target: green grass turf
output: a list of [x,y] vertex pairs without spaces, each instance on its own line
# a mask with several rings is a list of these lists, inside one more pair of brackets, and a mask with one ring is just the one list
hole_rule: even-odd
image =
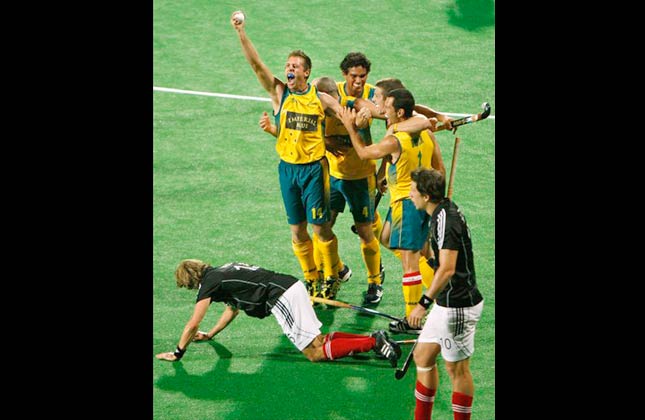
[[[267,66],[280,78],[288,52],[301,47],[313,60],[312,77],[329,75],[341,81],[338,65],[347,51],[363,51],[373,63],[368,83],[384,77],[399,77],[421,103],[446,112],[475,113],[484,99],[490,102],[495,115],[494,35],[494,3],[486,1],[400,1],[363,3],[310,1],[214,2],[153,0],[153,80],[154,86],[267,97],[242,55],[237,36],[228,21],[231,11],[241,9],[247,13],[247,32]],[[173,350],[194,305],[195,293],[174,287],[173,269],[182,258],[199,258],[217,265],[234,260],[258,265],[300,277],[301,271],[292,250],[277,178],[278,159],[272,138],[260,130],[257,123],[262,112],[271,110],[270,103],[153,92],[153,354]],[[409,419],[414,415],[414,366],[401,381],[394,380],[394,370],[368,353],[329,363],[312,364],[291,345],[272,316],[261,320],[241,315],[213,342],[192,344],[179,364],[153,360],[153,415],[157,419]],[[487,301],[477,330],[476,351],[471,361],[476,390],[473,409],[473,419],[495,419],[495,119],[459,128],[462,140],[456,172],[454,198],[468,219],[473,238],[479,286]],[[340,214],[335,230],[342,258],[355,271],[351,281],[342,287],[337,299],[359,304],[366,285],[358,238],[350,232],[351,214]],[[365,316],[346,309],[316,309],[325,332],[337,330],[362,333],[387,327],[388,319]],[[401,263],[388,251],[382,250],[387,275],[384,298],[377,310],[398,316],[402,315]],[[440,384],[433,412],[433,419],[451,419],[451,384],[440,360]],[[442,131],[436,135],[449,171],[454,136]],[[213,304],[201,327],[209,329],[220,316],[223,305]],[[374,122],[373,137],[379,140],[384,132],[382,121]],[[386,215],[388,195],[380,205],[381,217]]]

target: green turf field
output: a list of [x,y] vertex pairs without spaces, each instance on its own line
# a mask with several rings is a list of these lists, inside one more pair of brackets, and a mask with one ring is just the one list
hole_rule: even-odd
[[[231,261],[245,262],[301,277],[300,267],[291,250],[289,231],[279,189],[274,139],[261,131],[257,123],[263,111],[271,112],[270,102],[157,92],[153,92],[153,329],[151,361],[153,365],[153,414],[155,419],[316,419],[389,420],[414,418],[414,365],[401,381],[394,380],[394,370],[370,352],[329,363],[311,363],[287,340],[273,316],[260,320],[242,314],[212,342],[191,344],[181,362],[169,363],[154,359],[156,353],[173,350],[194,307],[195,292],[175,288],[173,270],[182,258],[197,258],[219,265]],[[417,102],[448,113],[477,113],[483,100],[490,103],[495,116],[495,49],[494,2],[485,0],[389,1],[363,2],[289,1],[232,2],[153,0],[153,84],[158,87],[268,98],[243,56],[236,33],[229,23],[230,12],[241,8],[247,15],[246,31],[265,63],[281,79],[288,52],[301,48],[313,59],[312,78],[327,75],[342,80],[338,65],[348,51],[363,51],[373,62],[368,84],[385,77],[399,77],[413,93]],[[476,339],[476,351],[470,363],[476,387],[472,419],[495,419],[495,118],[459,128],[461,143],[453,197],[468,219],[473,237],[478,283],[486,300]],[[335,230],[341,256],[355,274],[339,293],[338,299],[360,305],[367,282],[358,239],[350,230],[351,214],[340,214]],[[334,330],[366,334],[376,329],[387,329],[388,319],[360,315],[348,309],[316,310],[324,333]],[[377,310],[402,316],[401,263],[382,247],[386,276],[384,297]],[[452,419],[450,381],[440,360],[439,369],[441,380],[433,411],[433,419]],[[436,134],[449,172],[454,136],[446,131]],[[214,303],[200,329],[212,328],[224,305]],[[376,120],[371,131],[376,141],[384,134],[383,123]],[[382,218],[386,216],[388,195],[379,207]]]

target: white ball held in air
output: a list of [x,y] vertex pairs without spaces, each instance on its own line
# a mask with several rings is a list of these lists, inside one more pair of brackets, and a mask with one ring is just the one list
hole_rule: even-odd
[[238,11],[233,14],[233,19],[239,24],[245,21],[245,16],[242,12]]

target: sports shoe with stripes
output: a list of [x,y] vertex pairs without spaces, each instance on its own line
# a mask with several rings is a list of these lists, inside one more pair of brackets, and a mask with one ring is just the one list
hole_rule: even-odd
[[417,328],[411,327],[405,318],[400,321],[393,321],[389,323],[389,332],[393,333],[420,334],[422,328]]
[[353,273],[351,269],[350,269],[345,263],[343,267],[338,273],[340,283],[341,282],[347,282],[351,277]]
[[369,283],[367,291],[364,298],[364,304],[374,304],[380,302],[382,298],[383,294],[383,290],[382,286],[374,283]]
[[376,354],[384,358],[388,359],[392,367],[397,367],[398,360],[401,356],[401,350],[399,344],[392,340],[390,340],[387,334],[384,330],[377,330],[369,335],[377,340],[373,349]]

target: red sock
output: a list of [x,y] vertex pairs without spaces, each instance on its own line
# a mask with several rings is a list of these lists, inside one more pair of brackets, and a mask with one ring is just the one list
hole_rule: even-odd
[[346,333],[344,332],[335,331],[328,334],[330,335],[332,340],[334,340],[338,338],[363,338],[367,337],[365,335],[357,334]]
[[427,388],[420,382],[418,380],[416,383],[415,396],[416,400],[415,415],[414,420],[430,420],[431,418],[432,410],[435,397],[436,390]]
[[374,347],[376,340],[372,337],[361,335],[334,332],[325,336],[323,347],[323,352],[328,360],[332,360],[344,357],[356,353],[368,351]]
[[452,405],[454,420],[470,420],[471,417],[473,397],[462,393],[457,392],[453,392],[452,397]]

